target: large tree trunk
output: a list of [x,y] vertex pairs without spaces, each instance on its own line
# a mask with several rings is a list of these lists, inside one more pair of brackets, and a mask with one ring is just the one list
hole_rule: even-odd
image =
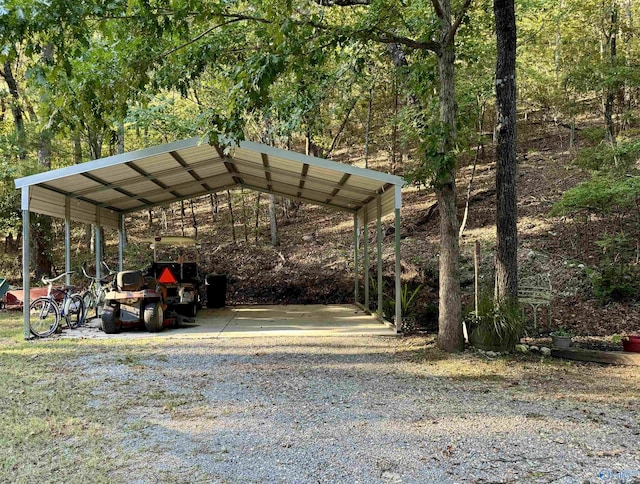
[[496,87],[497,122],[496,175],[497,210],[497,252],[495,280],[495,296],[498,301],[517,297],[518,288],[517,249],[517,211],[516,178],[517,165],[516,152],[516,45],[516,25],[514,0],[494,0],[497,41]]
[[[606,140],[614,145],[616,141],[616,131],[613,117],[615,97],[617,89],[617,85],[609,85],[605,88],[604,105],[604,118],[606,130]],[[614,0],[611,5],[611,24],[609,34],[606,40],[607,54],[606,60],[612,69],[615,65],[617,60],[617,45],[618,23],[618,2]]]
[[12,113],[17,140],[20,147],[23,151],[21,158],[25,159],[26,153],[24,150],[26,141],[23,110],[21,106],[18,85],[14,75],[10,61],[6,60],[0,73],[7,85],[11,98],[10,105]]
[[372,81],[369,91],[368,107],[366,120],[365,131],[365,139],[364,158],[365,168],[368,168],[369,152],[370,139],[371,119],[373,103],[373,94],[374,84]]
[[435,187],[440,217],[439,299],[439,322],[438,347],[449,352],[462,350],[464,346],[463,332],[461,321],[461,295],[459,269],[459,253],[455,174],[455,159],[452,154],[456,132],[455,77],[455,52],[453,40],[447,41],[451,25],[451,7],[450,0],[440,2],[442,11],[441,22],[441,36],[443,43],[438,62],[440,81],[439,103],[440,107],[440,121],[443,126],[442,152],[445,158],[436,175]]

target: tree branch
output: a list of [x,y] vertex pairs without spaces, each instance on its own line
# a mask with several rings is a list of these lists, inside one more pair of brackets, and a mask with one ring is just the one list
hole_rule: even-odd
[[436,13],[436,14],[441,20],[443,17],[443,13],[440,5],[439,0],[432,0],[432,4]]
[[204,37],[213,31],[224,26],[228,25],[245,20],[244,18],[234,18],[222,23],[214,26],[204,31],[200,34],[186,42],[162,54],[155,59],[158,60],[168,56],[196,42]]
[[[473,0],[465,0],[465,2],[461,9],[460,13],[451,27],[447,35],[447,41],[448,43],[452,42],[459,27],[472,1]],[[434,0],[432,1],[438,1]]]
[[346,126],[350,116],[357,102],[358,98],[354,98],[351,103],[341,124],[336,135],[335,135],[329,148],[324,155],[328,159],[335,148],[338,140],[340,136],[344,130]]
[[441,49],[441,45],[434,41],[418,41],[386,32],[381,32],[377,35],[372,35],[368,37],[371,40],[387,44],[401,44],[417,50],[427,50],[435,53],[439,55]]
[[341,6],[339,7],[348,6],[366,6],[370,5],[370,0],[316,0],[316,3],[321,6]]

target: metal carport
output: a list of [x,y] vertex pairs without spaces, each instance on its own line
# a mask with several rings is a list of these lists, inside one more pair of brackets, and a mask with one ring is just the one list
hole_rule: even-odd
[[[14,180],[16,188],[21,190],[21,205],[23,220],[23,252],[24,326],[25,338],[29,338],[30,241],[29,222],[31,212],[65,219],[65,270],[70,271],[70,220],[91,224],[96,227],[96,247],[99,248],[100,227],[115,228],[119,234],[119,270],[122,270],[124,216],[130,213],[237,187],[273,194],[352,213],[354,218],[354,258],[355,274],[354,297],[357,304],[359,297],[360,257],[363,261],[365,310],[370,309],[368,227],[373,220],[377,221],[377,258],[378,288],[382,288],[382,216],[395,213],[395,322],[397,331],[401,328],[400,273],[400,225],[401,191],[404,181],[401,177],[246,141],[235,143],[220,137],[220,145],[210,144],[207,139],[197,137],[91,161]],[[382,291],[378,291],[378,314],[382,315]],[[101,255],[96,249],[96,269],[99,277]],[[362,258],[358,252],[362,229],[364,229]]]

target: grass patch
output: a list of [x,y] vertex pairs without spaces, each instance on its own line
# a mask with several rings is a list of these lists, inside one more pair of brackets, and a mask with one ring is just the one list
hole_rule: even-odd
[[84,379],[74,377],[74,362],[77,357],[92,352],[88,346],[65,340],[23,341],[21,313],[0,313],[0,408],[0,482],[108,482],[110,469],[115,458],[108,440],[110,429],[109,419],[90,406],[93,385]]

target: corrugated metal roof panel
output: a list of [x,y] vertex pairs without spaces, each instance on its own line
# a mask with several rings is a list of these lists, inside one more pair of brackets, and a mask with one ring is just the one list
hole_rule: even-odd
[[[340,209],[357,210],[366,202],[370,208],[375,205],[377,194],[405,182],[399,177],[249,142],[242,142],[221,159],[218,150],[199,138],[185,140],[110,157],[22,178],[15,181],[17,188],[30,187],[29,208],[34,211],[64,218],[66,195],[72,202],[72,218],[94,224],[98,207],[112,207],[114,211],[100,211],[101,216],[111,224],[118,219],[118,214],[146,208],[233,187],[240,183],[253,188]],[[383,206],[386,213],[395,207],[394,194],[386,191],[383,196]]]
[[67,179],[54,180],[44,183],[48,186],[53,187],[62,191],[67,192],[71,190],[75,192],[79,190],[86,190],[98,188],[102,185],[83,176],[74,176]]

